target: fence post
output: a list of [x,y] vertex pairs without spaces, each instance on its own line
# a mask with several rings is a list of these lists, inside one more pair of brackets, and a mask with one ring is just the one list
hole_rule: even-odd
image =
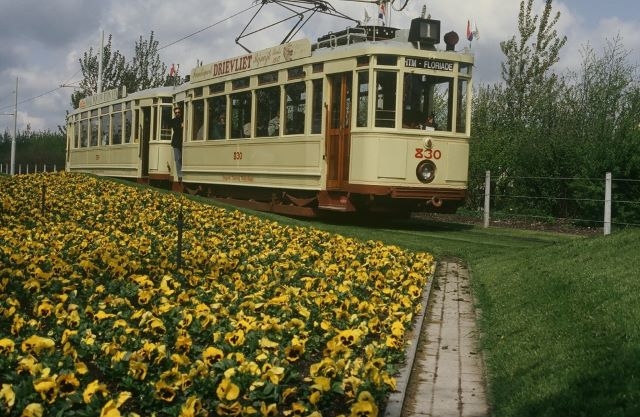
[[606,172],[605,189],[604,212],[604,225],[603,229],[604,231],[604,235],[608,235],[611,234],[611,202],[612,180],[612,176],[611,172]]
[[484,211],[484,228],[488,228],[490,219],[490,171],[487,169],[485,177],[485,188]]

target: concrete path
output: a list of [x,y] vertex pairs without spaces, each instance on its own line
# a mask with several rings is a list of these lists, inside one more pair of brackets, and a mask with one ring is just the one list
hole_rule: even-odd
[[469,286],[469,271],[462,265],[454,261],[442,261],[437,264],[435,281],[425,292],[425,302],[429,299],[425,317],[417,317],[415,337],[409,347],[407,355],[407,366],[398,380],[398,391],[389,398],[384,417],[487,417],[491,415],[486,395],[486,385],[482,355],[477,350],[478,336],[476,328],[476,316]]

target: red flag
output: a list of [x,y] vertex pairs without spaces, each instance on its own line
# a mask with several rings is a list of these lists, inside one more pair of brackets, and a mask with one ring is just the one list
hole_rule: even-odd
[[175,66],[176,65],[172,64],[170,70],[169,76],[174,76],[175,74]]
[[474,35],[472,30],[471,29],[470,22],[468,19],[466,35],[468,40],[471,42],[473,39]]

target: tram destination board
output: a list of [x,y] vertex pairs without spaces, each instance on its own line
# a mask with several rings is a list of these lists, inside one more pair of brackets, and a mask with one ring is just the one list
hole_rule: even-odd
[[429,69],[443,71],[453,71],[454,63],[452,62],[430,59],[414,57],[406,57],[405,60],[405,67],[418,68]]

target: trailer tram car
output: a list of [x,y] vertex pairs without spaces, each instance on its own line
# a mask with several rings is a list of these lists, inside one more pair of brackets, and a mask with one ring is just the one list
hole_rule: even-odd
[[[159,90],[144,98],[129,97],[107,109],[99,104],[71,115],[68,169],[141,179],[171,175],[174,190],[184,190],[252,208],[300,216],[315,216],[327,211],[402,214],[419,211],[453,211],[463,203],[467,189],[473,55],[454,51],[458,36],[453,31],[445,35],[446,48],[440,48],[440,21],[420,18],[412,20],[410,30],[380,26],[359,26],[319,38],[314,44],[307,40],[296,40],[268,49],[196,67],[191,72],[189,81],[173,92],[173,104],[184,109],[183,183],[177,181],[169,144],[170,90]],[[103,123],[102,111],[123,112],[123,122],[114,129],[137,126],[128,138],[110,142],[109,147],[95,141]],[[124,116],[131,108],[134,116]],[[426,122],[431,114],[435,120]]]
[[143,182],[164,181],[171,181],[173,154],[170,142],[172,132],[170,126],[174,88],[163,87],[141,91],[127,95],[126,89],[114,89],[82,99],[79,108],[67,116],[67,144],[66,171],[86,172],[98,175],[124,178]]

